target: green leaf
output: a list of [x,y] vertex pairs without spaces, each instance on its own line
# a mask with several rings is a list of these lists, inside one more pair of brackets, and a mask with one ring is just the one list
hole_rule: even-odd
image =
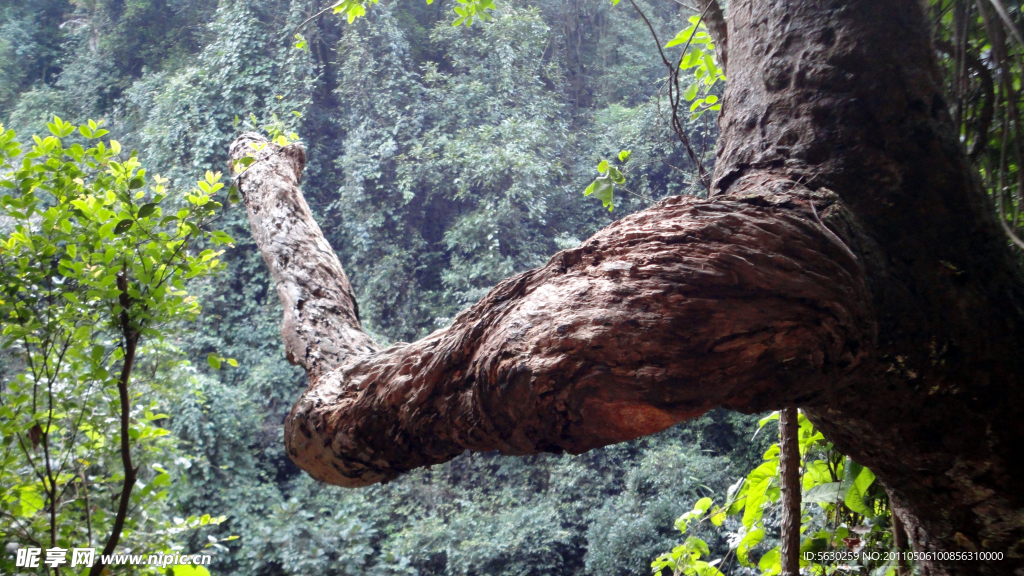
[[699,64],[701,60],[702,52],[701,50],[694,48],[687,52],[687,53],[680,63],[680,69],[688,69]]
[[129,181],[129,189],[133,190],[141,188],[145,185],[145,181],[143,177],[139,176],[136,176]]
[[157,208],[157,204],[152,202],[144,204],[139,210],[138,215],[139,218],[145,218],[151,216]]
[[204,567],[200,565],[178,565],[171,568],[171,573],[175,576],[210,576],[210,572]]
[[779,548],[777,547],[763,554],[758,563],[758,567],[762,572],[762,576],[769,576],[779,574],[781,573],[781,557]]
[[749,489],[749,484],[746,478],[741,478],[727,489],[727,493],[726,514],[731,515],[737,514],[742,510],[745,505],[746,499],[746,495]]
[[129,230],[134,225],[134,221],[130,219],[123,219],[118,222],[113,230],[114,234],[121,234]]
[[20,512],[17,514],[22,517],[30,517],[34,515],[42,509],[44,505],[44,498],[34,486],[26,486],[17,490],[18,494]]
[[696,537],[688,537],[685,543],[690,549],[699,553],[704,556],[710,556],[710,549],[705,541]]
[[118,223],[112,220],[101,226],[98,232],[99,237],[102,239],[108,238],[111,234],[114,228]]
[[598,165],[597,168],[598,172],[602,173],[603,174],[607,172],[609,164],[606,160],[602,160]]
[[842,489],[843,483],[839,482],[832,482],[821,484],[813,487],[803,493],[802,500],[805,503],[834,504],[842,500],[844,496]]
[[847,458],[844,474],[844,482],[848,487],[843,501],[850,510],[867,517],[874,517],[875,513],[870,503],[864,500],[868,489],[875,480],[875,475],[871,470]]
[[767,493],[778,471],[779,460],[776,458],[765,462],[759,466],[747,476],[748,487],[744,513],[742,521],[744,526],[750,529],[763,515],[762,507],[772,499],[767,497]]
[[810,557],[814,557],[816,553],[826,551],[830,549],[830,539],[827,537],[816,537],[804,539],[801,544],[800,549],[801,566],[805,565],[804,557],[810,553]]
[[698,86],[699,86],[697,82],[692,82],[688,88],[684,91],[683,96],[687,101],[691,101],[695,98],[697,94]]
[[749,551],[763,540],[765,534],[763,529],[758,528],[753,530],[748,531],[740,541],[737,546],[736,551],[736,555],[741,564],[748,567],[753,566],[749,560]]
[[712,77],[717,77],[718,69],[713,57],[712,54],[705,52],[703,59],[704,63],[707,68],[708,74]]
[[207,358],[207,362],[214,370],[219,370],[221,366],[221,360],[216,354],[210,353]]
[[714,566],[712,564],[701,561],[697,561],[693,563],[696,576],[724,576],[723,573]]
[[665,48],[670,48],[690,41],[697,28],[696,24],[692,24],[692,25],[679,32],[676,36],[665,45]]
[[594,181],[586,190],[584,194],[586,196],[594,195],[598,199],[602,201],[603,206],[612,211],[614,207],[613,188],[613,183],[608,176],[602,176]]
[[710,519],[713,525],[718,526],[722,526],[725,520],[727,509],[723,509],[711,515]]

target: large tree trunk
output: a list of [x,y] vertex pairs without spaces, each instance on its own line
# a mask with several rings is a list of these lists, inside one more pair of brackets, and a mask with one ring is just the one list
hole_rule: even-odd
[[[310,372],[310,386],[286,420],[285,441],[291,458],[317,479],[344,486],[360,486],[390,479],[410,469],[446,461],[467,449],[526,454],[542,451],[579,452],[655,432],[718,406],[753,412],[799,405],[838,447],[875,471],[891,490],[892,500],[917,552],[1001,551],[1008,560],[967,562],[925,557],[920,563],[925,574],[1024,574],[1024,461],[1015,451],[1022,444],[1024,287],[984,194],[957,142],[943,99],[925,18],[915,0],[735,0],[729,5],[729,70],[713,198],[672,198],[613,224],[576,249],[560,252],[545,266],[508,279],[445,328],[418,342],[381,350],[361,331],[354,301],[340,264],[315,224],[297,186],[304,159],[301,148],[267,146],[240,180],[254,234],[285,303],[284,337],[288,357]],[[247,133],[231,147],[234,158],[253,153]]]

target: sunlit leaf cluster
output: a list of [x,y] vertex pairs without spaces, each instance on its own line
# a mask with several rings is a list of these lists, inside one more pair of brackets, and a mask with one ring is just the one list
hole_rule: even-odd
[[[35,136],[28,147],[18,143],[14,131],[0,129],[0,311],[3,347],[18,364],[12,376],[0,385],[0,534],[27,545],[101,548],[111,532],[117,500],[126,487],[120,424],[122,413],[139,480],[129,488],[133,512],[124,524],[123,540],[128,548],[145,544],[163,549],[171,546],[178,529],[160,512],[172,488],[172,472],[189,463],[163,424],[170,416],[159,411],[160,396],[146,393],[159,386],[152,376],[167,373],[183,363],[167,328],[172,324],[196,318],[201,306],[186,290],[186,280],[208,276],[220,268],[221,247],[234,242],[226,233],[210,228],[222,206],[215,198],[223,186],[219,174],[208,172],[193,190],[178,194],[168,189],[166,179],[148,175],[134,152],[128,153],[117,140],[102,140],[109,132],[93,120],[78,127],[55,116],[45,137]],[[150,366],[151,373],[125,397],[118,394],[135,365]]]
[[[809,559],[825,557],[817,554],[823,552],[892,551],[892,515],[886,494],[871,471],[838,452],[801,412],[799,416],[798,442],[801,459],[802,506],[801,566],[813,574],[822,576],[862,569],[879,576],[892,576],[896,571],[895,563],[886,558],[882,560],[865,555],[856,561],[815,562]],[[657,574],[700,576],[719,576],[735,562],[744,568],[757,569],[762,576],[773,576],[781,573],[780,546],[763,545],[771,540],[781,494],[779,444],[774,444],[763,454],[763,462],[727,489],[723,505],[715,505],[711,498],[703,498],[690,510],[678,518],[675,525],[685,540],[669,552],[658,557],[651,565]],[[711,560],[707,543],[693,534],[695,527],[705,521],[729,533],[730,550],[724,557]],[[759,429],[780,417],[776,412],[760,420]],[[739,520],[731,529],[726,522],[729,517]]]

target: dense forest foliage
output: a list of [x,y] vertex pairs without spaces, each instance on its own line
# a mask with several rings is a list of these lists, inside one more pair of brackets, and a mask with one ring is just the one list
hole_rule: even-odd
[[[636,14],[600,0],[505,1],[488,25],[452,28],[449,2],[384,2],[350,26],[328,13],[305,26],[308,51],[292,48],[295,27],[321,7],[309,0],[246,2],[235,0],[11,0],[0,11],[0,122],[27,142],[30,134],[45,134],[54,115],[77,124],[95,118],[171,188],[187,188],[206,171],[226,171],[227,145],[244,129],[296,131],[308,148],[304,193],[354,284],[364,325],[383,342],[415,339],[437,329],[507,275],[538,265],[609,223],[666,195],[702,193],[691,164],[665,121],[661,65],[648,31]],[[221,257],[226,270],[190,283],[204,310],[196,322],[179,324],[147,365],[140,389],[177,439],[162,452],[143,455],[146,467],[158,462],[173,478],[161,515],[226,515],[223,522],[190,533],[184,549],[213,551],[215,574],[649,574],[651,560],[677,541],[673,520],[702,496],[721,492],[757,463],[772,434],[753,440],[754,418],[718,411],[655,436],[581,455],[515,458],[475,453],[372,489],[344,490],[318,484],[292,465],[282,450],[281,423],[306,377],[285,361],[279,337],[280,305],[239,206],[226,206],[216,225],[237,240]],[[631,150],[625,196],[611,213],[582,194],[600,161],[625,149]],[[683,17],[675,5],[639,3],[664,39],[674,36]],[[712,151],[716,123],[706,116],[689,126],[691,141]],[[207,356],[237,358],[238,367],[212,368]],[[724,551],[724,537],[708,535],[708,542]],[[9,359],[6,378],[18,369]]]

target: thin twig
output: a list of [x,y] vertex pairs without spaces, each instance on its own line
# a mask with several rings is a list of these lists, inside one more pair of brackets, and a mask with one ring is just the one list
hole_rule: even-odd
[[812,200],[808,200],[815,219],[830,240],[831,240],[844,251],[847,255],[851,257],[854,262],[860,261],[846,243],[833,232],[823,223],[818,214]]
[[[653,26],[645,14],[639,7],[634,0],[630,0],[630,3],[646,24],[656,43],[660,57],[669,71],[669,98],[672,111],[671,127],[684,146],[690,159],[696,166],[700,180],[710,194],[710,180],[706,171],[691,145],[678,115],[678,109],[681,95],[678,84],[678,75],[679,65],[674,65],[669,61],[662,48],[661,43]],[[711,3],[710,1],[698,19],[696,26],[700,24]],[[683,50],[684,56],[695,34],[688,41]]]
[[342,4],[343,0],[331,5],[321,10],[301,23],[292,30],[289,34],[284,37],[286,40],[293,37],[297,33],[307,24],[318,17]]

